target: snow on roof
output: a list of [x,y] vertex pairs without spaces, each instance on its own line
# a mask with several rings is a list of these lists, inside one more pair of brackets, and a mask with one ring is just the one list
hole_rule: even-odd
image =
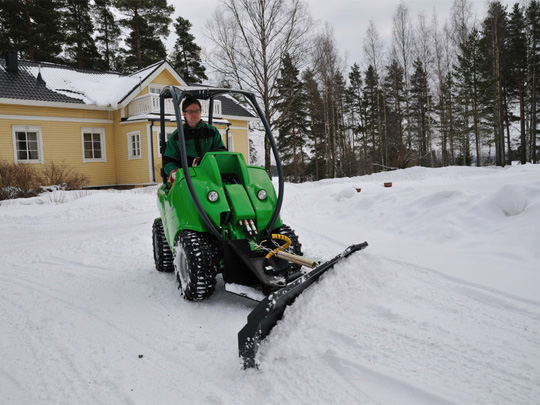
[[30,73],[37,77],[40,72],[47,88],[64,95],[82,100],[86,104],[92,104],[100,106],[110,106],[117,109],[118,102],[125,96],[126,92],[130,91],[139,83],[143,80],[145,76],[137,74],[128,77],[112,73],[100,73],[88,72],[66,69],[60,69],[53,67],[43,67],[33,66],[28,69]]

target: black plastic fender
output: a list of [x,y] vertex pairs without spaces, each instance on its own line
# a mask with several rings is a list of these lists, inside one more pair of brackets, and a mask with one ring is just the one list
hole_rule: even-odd
[[296,297],[317,280],[324,273],[331,268],[338,262],[353,253],[362,250],[368,246],[367,241],[360,244],[351,245],[341,253],[332,259],[318,266],[308,273],[300,277],[286,286],[270,294],[259,303],[247,317],[247,323],[238,334],[239,355],[243,362],[244,368],[250,368],[257,367],[256,356],[261,340],[266,337],[281,318],[287,306],[292,304]]

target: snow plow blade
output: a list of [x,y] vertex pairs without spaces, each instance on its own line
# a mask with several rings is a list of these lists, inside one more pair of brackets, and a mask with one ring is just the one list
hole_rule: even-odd
[[365,242],[360,244],[351,245],[341,253],[332,259],[318,266],[308,273],[300,277],[286,286],[272,293],[258,304],[248,316],[247,323],[238,334],[239,354],[243,361],[244,369],[249,368],[257,367],[256,356],[261,340],[266,337],[281,318],[287,306],[293,303],[297,296],[317,280],[324,273],[331,268],[338,262],[355,252],[363,249],[367,247],[369,243]]

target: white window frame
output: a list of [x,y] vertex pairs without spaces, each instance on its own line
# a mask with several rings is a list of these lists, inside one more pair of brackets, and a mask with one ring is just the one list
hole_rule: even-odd
[[[105,128],[95,127],[81,127],[81,139],[82,151],[83,163],[100,162],[106,162],[106,147]],[[84,137],[85,133],[98,134],[100,137],[100,143],[102,155],[101,158],[87,158],[85,152],[85,144]]]
[[[40,126],[22,125],[12,125],[12,135],[14,154],[14,159],[15,163],[22,163],[29,164],[38,163],[43,164],[43,149],[42,134],[42,130]],[[17,143],[17,138],[16,133],[20,132],[24,132],[25,133],[34,132],[38,135],[36,136],[38,157],[37,159],[19,159],[19,151]]]
[[159,95],[161,91],[165,86],[166,85],[150,84],[149,83],[148,89],[148,93],[151,94]]
[[[172,134],[177,128],[175,127],[165,127],[165,142],[167,143],[169,139]],[[159,126],[154,132],[156,133],[157,139],[158,157],[161,157],[160,138],[161,130]]]
[[[131,160],[138,159],[142,159],[141,140],[141,131],[140,130],[136,131],[132,131],[127,133],[128,153],[128,159]],[[138,153],[134,153],[134,148],[138,149]]]
[[230,130],[229,133],[227,135],[227,147],[229,152],[234,152],[234,137],[232,132]]

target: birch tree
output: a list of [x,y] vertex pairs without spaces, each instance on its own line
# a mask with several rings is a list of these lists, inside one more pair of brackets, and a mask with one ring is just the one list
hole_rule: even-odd
[[341,174],[344,154],[343,129],[343,111],[344,81],[342,73],[344,62],[338,51],[333,31],[328,25],[318,34],[313,42],[313,46],[312,61],[317,78],[320,85],[324,108],[325,138],[325,144],[324,157],[330,164],[326,164],[326,177],[335,177]]
[[[277,88],[276,84],[279,74],[283,57],[288,53],[293,60],[304,61],[309,32],[312,25],[306,2],[302,0],[221,0],[207,27],[207,35],[214,41],[214,48],[208,59],[209,66],[227,81],[242,89],[256,92],[261,99],[265,115],[273,128],[276,109],[274,103]],[[265,137],[265,168],[269,173],[271,163],[269,142]]]
[[402,67],[404,75],[405,105],[405,111],[406,125],[405,129],[406,137],[406,145],[408,149],[412,149],[412,135],[410,125],[410,76],[413,48],[413,28],[408,9],[408,8],[403,2],[399,4],[393,17],[393,51],[394,55]]
[[[377,160],[375,155],[376,151],[375,132],[378,136],[383,137],[383,127],[387,129],[387,125],[383,125],[383,114],[379,113],[386,110],[382,104],[384,99],[381,94],[380,78],[382,75],[382,60],[384,56],[384,50],[377,28],[372,19],[367,29],[363,44],[363,48],[367,58],[366,65],[366,86],[368,83],[368,71],[369,73],[369,93],[368,101],[377,103],[370,106],[371,117],[369,129],[373,145],[372,148],[372,168],[370,174],[373,169],[373,165]],[[382,148],[380,148],[381,154],[384,153]]]
[[[425,80],[421,87],[429,90],[432,73],[432,68],[434,60],[433,51],[434,46],[433,42],[434,34],[436,27],[428,24],[425,14],[421,12],[418,17],[415,33],[415,48],[416,60],[421,62],[425,74],[421,77]],[[431,96],[426,98],[427,103],[426,108],[426,117],[425,138],[426,152],[430,158],[426,161],[430,166],[434,165],[432,149],[432,119],[433,101]],[[426,159],[421,155],[421,160],[425,165]]]

